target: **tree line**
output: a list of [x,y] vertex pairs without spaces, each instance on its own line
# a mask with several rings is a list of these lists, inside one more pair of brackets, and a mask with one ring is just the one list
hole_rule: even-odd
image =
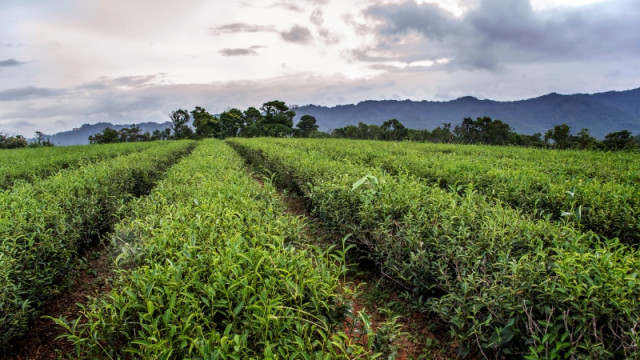
[[44,135],[41,131],[36,131],[36,136],[35,141],[29,143],[27,139],[21,135],[11,136],[7,134],[0,133],[0,149],[11,149],[27,147],[37,147],[46,146],[50,147],[54,146],[49,139],[44,140]]
[[396,119],[387,120],[381,125],[373,125],[360,122],[356,125],[348,125],[342,128],[334,129],[329,136],[337,138],[403,141],[403,140],[442,143],[477,144],[496,145],[509,145],[531,147],[541,147],[561,149],[600,150],[612,151],[640,149],[640,134],[634,137],[627,129],[607,134],[602,142],[591,136],[588,129],[583,128],[576,135],[571,134],[571,128],[566,124],[557,125],[550,129],[545,134],[537,133],[532,135],[520,134],[512,130],[510,126],[501,120],[494,120],[489,117],[485,116],[474,120],[470,117],[464,118],[462,122],[452,127],[452,123],[444,123],[432,130],[419,130],[407,128]]
[[301,137],[328,136],[328,134],[319,132],[315,117],[308,115],[302,116],[294,128],[295,106],[289,106],[283,101],[276,100],[263,103],[260,108],[250,107],[243,111],[236,108],[229,109],[218,115],[211,114],[204,107],[196,106],[194,110],[180,109],[170,112],[169,117],[172,126],[164,131],[155,130],[152,134],[146,133],[140,135],[140,129],[134,126],[117,130],[106,128],[102,132],[89,137],[90,143],[102,143],[157,140],[178,139],[226,138],[239,136],[244,137]]
[[[445,123],[431,130],[408,129],[398,119],[391,119],[377,125],[360,122],[356,125],[350,125],[327,132],[319,131],[316,119],[309,115],[303,115],[294,127],[297,106],[288,106],[284,101],[274,100],[262,104],[261,108],[251,107],[243,111],[234,107],[217,115],[212,114],[203,107],[196,106],[194,110],[178,109],[168,114],[171,121],[171,128],[142,133],[140,127],[136,124],[117,130],[106,127],[102,132],[89,136],[89,142],[93,144],[161,140],[243,137],[323,137],[399,141],[416,141],[442,143],[505,145],[567,149],[603,150],[611,151],[640,149],[640,134],[634,137],[628,130],[613,132],[606,135],[604,140],[600,141],[591,136],[588,129],[582,129],[576,134],[571,134],[571,128],[566,124],[557,125],[543,134],[537,133],[530,135],[516,133],[506,122],[486,116],[474,120],[468,116],[458,124]],[[30,146],[54,146],[49,140],[44,140],[44,135],[37,130],[36,141],[30,143],[23,137],[19,135],[13,137],[0,133],[0,148],[14,148]]]

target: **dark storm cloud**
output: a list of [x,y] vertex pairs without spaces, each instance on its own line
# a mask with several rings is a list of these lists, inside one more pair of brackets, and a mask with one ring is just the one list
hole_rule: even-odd
[[21,62],[14,59],[6,59],[8,60],[0,61],[0,67],[11,67],[20,66],[25,64],[25,62]]
[[[480,0],[479,5],[459,18],[433,4],[419,4],[413,1],[407,1],[403,3],[372,6],[366,10],[366,14],[383,22],[382,26],[377,29],[378,43],[375,49],[385,51],[395,57],[435,59],[445,57],[453,58],[452,64],[468,68],[495,69],[508,62],[524,62],[604,59],[617,56],[640,56],[640,33],[637,28],[640,17],[640,8],[634,0],[613,0],[577,7],[558,7],[540,11],[533,11],[529,0]],[[402,39],[411,33],[420,35],[420,39],[411,46],[403,46]]]
[[407,33],[411,31],[419,32],[428,38],[440,40],[447,35],[453,34],[457,32],[457,26],[454,15],[440,8],[438,5],[429,3],[420,5],[412,1],[399,4],[392,4],[374,7],[368,10],[369,15],[385,20],[385,25],[380,31],[382,35],[389,36],[399,35]]
[[0,91],[0,101],[16,101],[29,99],[42,98],[58,97],[67,94],[67,90],[59,89],[43,88],[31,86],[27,86],[27,87],[11,89]]
[[233,23],[211,28],[210,29],[214,34],[231,33],[241,33],[270,32],[274,32],[275,28],[272,26],[258,25],[243,23]]
[[311,32],[306,28],[298,25],[294,25],[290,30],[281,32],[280,34],[285,41],[296,43],[304,44],[310,42],[312,38]]
[[219,53],[224,56],[253,56],[257,55],[257,52],[252,48],[227,48],[220,50]]

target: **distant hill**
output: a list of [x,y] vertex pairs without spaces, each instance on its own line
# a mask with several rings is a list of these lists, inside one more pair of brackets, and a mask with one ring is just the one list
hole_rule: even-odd
[[320,130],[325,131],[360,122],[371,124],[381,124],[388,119],[396,118],[409,128],[430,130],[445,123],[458,124],[466,117],[476,118],[486,116],[506,122],[517,132],[527,134],[542,133],[556,125],[565,123],[571,127],[573,135],[583,128],[588,128],[592,136],[602,140],[607,133],[626,129],[635,134],[640,133],[640,88],[626,91],[613,91],[601,93],[564,95],[553,93],[531,99],[507,102],[483,100],[468,96],[445,102],[426,101],[394,101],[390,100],[378,101],[364,101],[354,105],[341,105],[333,107],[310,105],[302,106],[297,109],[297,118],[306,114],[314,116],[317,120]]
[[[101,132],[108,127],[117,130],[119,130],[125,127],[129,127],[132,125],[113,125],[115,124],[101,122],[96,124],[85,124],[78,128],[71,130],[57,133],[53,135],[45,135],[45,139],[49,139],[55,146],[66,145],[82,145],[89,144],[88,136]],[[147,132],[152,133],[157,129],[161,131],[171,126],[171,122],[160,123],[148,122],[138,124],[141,129],[141,133]]]

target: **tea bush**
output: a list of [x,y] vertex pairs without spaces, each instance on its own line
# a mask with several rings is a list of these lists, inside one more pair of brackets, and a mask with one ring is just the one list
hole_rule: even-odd
[[637,185],[640,180],[639,155],[632,153],[607,153],[588,151],[556,151],[533,149],[485,146],[470,146],[343,140],[292,139],[278,141],[280,145],[302,150],[311,149],[321,151],[332,158],[380,168],[392,174],[411,174],[419,177],[430,184],[437,184],[442,188],[461,191],[470,185],[477,191],[491,198],[495,198],[536,218],[550,217],[555,220],[564,221],[569,220],[579,228],[590,230],[607,237],[617,237],[630,244],[636,244],[640,239],[640,189]]
[[144,151],[99,162],[86,164],[78,169],[62,171],[47,179],[29,184],[18,184],[0,194],[0,281],[0,348],[4,347],[12,338],[25,332],[29,320],[38,315],[44,300],[58,293],[66,284],[69,270],[77,265],[79,252],[96,241],[99,236],[108,230],[115,219],[114,214],[130,196],[140,195],[148,192],[157,178],[180,157],[191,149],[193,142],[174,142],[165,144],[159,143]]
[[[340,331],[348,305],[341,301],[339,277],[344,269],[343,252],[329,252],[301,245],[302,219],[287,215],[273,187],[267,182],[262,189],[244,170],[241,158],[220,140],[205,140],[190,157],[173,166],[166,177],[148,197],[139,200],[131,206],[135,214],[119,223],[112,238],[124,251],[118,258],[118,274],[111,292],[93,300],[78,320],[67,325],[61,320],[57,321],[68,329],[66,337],[76,344],[76,358],[233,359],[340,359],[377,358],[367,346],[360,345]],[[375,336],[369,334],[370,343],[374,344]]]
[[0,159],[0,189],[6,189],[12,186],[15,182],[20,181],[30,182],[53,175],[60,170],[79,167],[90,162],[102,161],[117,156],[124,155],[144,150],[152,146],[152,143],[120,143],[118,144],[79,146],[29,148],[3,150]]
[[441,314],[449,323],[451,331],[467,349],[481,352],[487,356],[500,353],[537,358],[604,358],[639,357],[637,329],[640,325],[640,282],[636,281],[640,255],[637,250],[589,232],[579,232],[573,227],[542,219],[534,221],[528,216],[480,193],[472,186],[460,191],[447,191],[409,174],[388,175],[382,169],[345,158],[336,158],[312,147],[299,148],[284,140],[259,139],[235,139],[229,142],[258,168],[265,167],[284,185],[292,187],[304,195],[312,211],[332,229],[344,235],[350,233],[360,248],[366,251],[383,273],[399,282],[420,307]]

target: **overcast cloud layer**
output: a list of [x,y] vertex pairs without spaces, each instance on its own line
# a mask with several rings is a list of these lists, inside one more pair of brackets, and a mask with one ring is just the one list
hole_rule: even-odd
[[630,89],[640,87],[640,7],[635,0],[470,0],[412,1],[321,0],[283,1],[275,0],[214,2],[203,0],[189,0],[178,3],[143,0],[116,2],[101,0],[22,1],[4,0],[0,24],[0,132],[30,136],[37,130],[50,133],[104,120],[122,124],[146,121],[167,121],[170,110],[202,106],[215,113],[235,106],[242,109],[278,98],[290,104],[334,105],[376,99],[448,100],[467,95],[498,100],[514,100],[538,96],[551,92],[572,93]]

